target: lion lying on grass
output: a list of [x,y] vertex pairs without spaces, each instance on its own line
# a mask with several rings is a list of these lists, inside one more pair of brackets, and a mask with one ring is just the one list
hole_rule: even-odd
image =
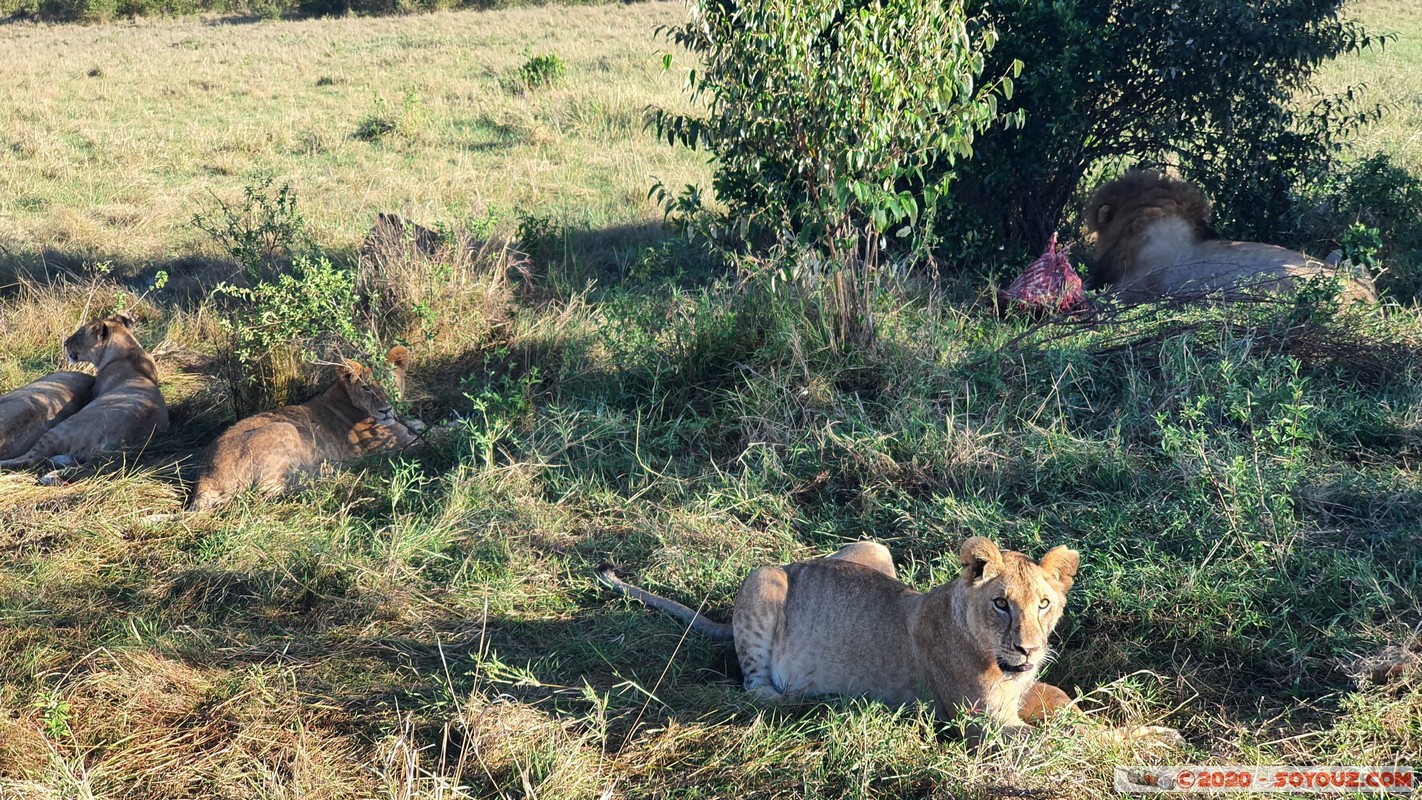
[[0,461],[0,469],[23,469],[48,460],[60,466],[87,462],[98,453],[142,445],[169,428],[168,411],[159,387],[155,363],[131,332],[132,319],[122,314],[82,326],[63,343],[70,363],[88,362],[98,369],[92,385],[93,399],[81,409],[41,435],[24,455]]
[[1304,254],[1271,244],[1222,240],[1209,224],[1211,206],[1197,187],[1150,170],[1134,170],[1098,188],[1087,203],[1086,224],[1095,239],[1095,264],[1090,278],[1094,288],[1110,287],[1124,302],[1144,302],[1173,298],[1235,300],[1298,287],[1302,280],[1336,276],[1342,299],[1372,303],[1377,297],[1369,275],[1344,272]]
[[[323,463],[346,461],[376,452],[406,447],[416,440],[412,432],[396,419],[389,396],[368,368],[354,362],[345,362],[337,381],[316,397],[300,405],[287,406],[240,420],[217,438],[202,454],[195,490],[186,510],[195,512],[219,505],[253,486],[262,494],[273,494],[290,488],[304,476],[318,470]],[[399,345],[386,353],[397,391],[402,391],[410,352]]]
[[[923,594],[898,581],[888,548],[868,541],[851,544],[828,557],[757,569],[745,579],[737,596],[730,624],[712,622],[686,606],[620,581],[609,566],[598,568],[599,579],[615,590],[683,620],[705,636],[734,642],[747,690],[769,700],[831,694],[867,697],[896,705],[928,700],[939,717],[950,719],[961,709],[976,711],[1009,732],[1022,732],[1027,723],[1070,701],[1062,690],[1035,679],[1049,652],[1048,637],[1057,624],[1078,567],[1078,553],[1061,545],[1047,552],[1039,562],[1017,552],[1002,552],[988,539],[973,536],[960,547],[962,570],[956,580]],[[1178,736],[1172,730],[1152,727],[1108,734],[1114,738],[1150,735]]]
[[0,396],[0,459],[14,458],[26,453],[43,434],[81,409],[91,399],[94,380],[92,376],[78,371],[60,371],[49,374]]

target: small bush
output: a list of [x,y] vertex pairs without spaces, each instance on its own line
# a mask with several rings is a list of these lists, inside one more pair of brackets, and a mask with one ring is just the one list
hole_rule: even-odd
[[237,417],[296,401],[304,386],[305,364],[338,362],[342,358],[351,358],[378,370],[384,364],[374,332],[360,323],[360,299],[355,291],[356,275],[331,263],[324,254],[295,257],[288,269],[270,281],[261,282],[251,287],[219,286],[214,295],[231,301],[223,306],[219,322],[231,339],[223,365]]
[[357,139],[369,142],[379,142],[391,137],[406,139],[416,138],[428,125],[428,116],[422,99],[412,90],[406,92],[398,109],[393,107],[380,95],[375,98],[375,111],[368,115],[359,122],[353,135]]
[[997,98],[1011,95],[1014,65],[989,72],[986,84],[977,82],[996,34],[969,22],[962,0],[771,0],[753,4],[695,3],[691,22],[671,30],[669,38],[694,52],[705,65],[689,74],[691,99],[707,99],[710,112],[703,116],[654,110],[651,121],[659,137],[712,154],[716,199],[727,207],[724,214],[707,210],[696,187],[677,193],[657,184],[652,191],[668,211],[682,214],[721,248],[804,252],[802,276],[824,286],[823,294],[845,342],[863,344],[873,338],[872,298],[878,287],[877,264],[885,247],[922,254],[933,241],[932,225],[938,200],[949,190],[950,173],[926,181],[924,170],[936,163],[954,163],[971,155],[976,135],[997,120]]
[[295,12],[297,8],[297,0],[248,0],[251,11],[264,19],[275,20],[285,17]]
[[553,84],[560,81],[564,77],[566,70],[565,64],[560,57],[553,53],[549,53],[542,55],[530,56],[520,68],[517,74],[518,81],[522,86],[530,89]]
[[293,189],[286,183],[273,190],[273,178],[266,177],[244,187],[242,204],[218,202],[216,210],[195,215],[194,224],[224,246],[240,268],[241,284],[219,284],[212,296],[219,321],[229,340],[220,352],[219,367],[227,383],[234,412],[239,417],[295,401],[314,376],[308,365],[351,357],[378,370],[384,363],[379,345],[362,311],[363,304],[356,291],[356,273],[333,264],[307,232]]
[[1326,183],[1315,204],[1325,210],[1324,219],[1313,224],[1325,237],[1335,239],[1349,259],[1372,269],[1382,268],[1379,284],[1396,298],[1407,299],[1422,295],[1422,210],[1422,178],[1395,164],[1387,154],[1379,153],[1335,172]]
[[519,217],[515,238],[521,251],[540,264],[546,266],[563,255],[564,232],[563,227],[549,216],[526,213],[521,213]]
[[1383,246],[1383,240],[1378,229],[1359,222],[1350,226],[1339,239],[1344,261],[1373,270],[1379,266],[1379,253]]
[[314,242],[306,230],[304,219],[298,211],[296,194],[288,183],[273,189],[274,179],[268,175],[244,187],[241,204],[230,205],[218,198],[215,209],[193,215],[193,225],[206,233],[225,249],[241,269],[241,274],[248,284],[255,284],[271,279],[281,267],[296,254],[313,249]]
[[82,22],[91,23],[100,23],[109,22],[119,15],[119,0],[76,0],[75,5],[77,19]]

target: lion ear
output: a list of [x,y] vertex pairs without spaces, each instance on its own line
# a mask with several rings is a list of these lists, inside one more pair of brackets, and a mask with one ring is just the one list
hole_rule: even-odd
[[337,368],[341,379],[353,382],[361,379],[364,372],[364,367],[357,362],[349,359],[343,359],[342,364]]
[[1038,563],[1047,576],[1061,585],[1063,593],[1071,588],[1080,563],[1079,553],[1065,546],[1057,546],[1047,552]]
[[1000,550],[993,542],[983,537],[972,537],[965,541],[960,549],[960,557],[963,567],[963,574],[972,585],[994,576],[1002,570],[1002,556]]
[[91,324],[90,328],[92,333],[98,341],[103,342],[107,341],[110,335],[110,329],[111,323],[107,320],[102,320]]
[[134,319],[126,313],[122,312],[114,315],[109,320],[126,328],[132,329],[135,325]]
[[1098,227],[1106,225],[1110,220],[1112,208],[1110,204],[1103,204],[1097,209],[1095,222]]
[[408,348],[398,345],[389,350],[386,357],[388,362],[394,369],[405,370],[408,366],[410,355]]

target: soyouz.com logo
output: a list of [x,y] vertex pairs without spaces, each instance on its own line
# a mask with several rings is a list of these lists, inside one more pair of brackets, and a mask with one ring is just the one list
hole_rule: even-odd
[[1183,765],[1154,767],[1116,766],[1114,772],[1114,787],[1119,794],[1137,794],[1180,792],[1212,793],[1217,792],[1258,792],[1388,794],[1409,794],[1415,791],[1414,771],[1411,767],[1391,766],[1321,766],[1311,767],[1265,766],[1260,767]]

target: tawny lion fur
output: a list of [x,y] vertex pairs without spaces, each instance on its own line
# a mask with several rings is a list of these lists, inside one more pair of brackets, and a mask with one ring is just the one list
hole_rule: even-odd
[[1172,298],[1238,299],[1297,287],[1299,281],[1322,276],[1337,276],[1344,299],[1374,303],[1377,297],[1368,274],[1343,272],[1304,254],[1274,245],[1222,239],[1210,225],[1211,205],[1197,187],[1152,170],[1134,170],[1099,187],[1086,204],[1086,224],[1095,239],[1095,262],[1091,283],[1098,288],[1109,285],[1120,298],[1131,303]]
[[26,468],[48,460],[65,459],[80,463],[87,462],[98,453],[139,446],[169,429],[168,411],[160,389],[155,363],[131,332],[132,320],[124,314],[80,326],[63,344],[70,363],[88,362],[98,369],[92,385],[92,400],[80,410],[42,434],[24,455],[0,462],[0,469]]
[[49,374],[0,396],[0,460],[14,458],[25,454],[43,434],[78,411],[91,400],[94,377],[78,371],[60,371]]
[[1018,552],[1001,552],[993,542],[978,536],[964,542],[959,553],[963,568],[956,579],[924,594],[898,581],[888,548],[874,542],[857,542],[828,557],[754,570],[744,581],[736,599],[730,624],[711,622],[687,607],[620,581],[607,566],[598,571],[602,580],[616,590],[684,620],[706,635],[734,641],[746,689],[768,699],[833,694],[867,697],[898,705],[920,700],[931,702],[938,716],[950,718],[961,708],[981,713],[1005,729],[1022,729],[1025,715],[1033,719],[1070,701],[1059,688],[1036,682],[1037,672],[1049,653],[1048,637],[1058,622],[1079,564],[1077,552],[1060,546],[1048,551],[1038,563]]
[[[316,472],[323,464],[345,461],[378,452],[409,446],[417,437],[396,419],[388,394],[367,368],[349,360],[340,370],[339,379],[318,396],[306,402],[254,415],[235,423],[206,448],[200,460],[199,472],[188,510],[198,511],[219,505],[253,486],[262,494],[274,494],[294,487],[303,476]],[[402,392],[409,353],[405,347],[394,347],[387,354],[396,390]]]

